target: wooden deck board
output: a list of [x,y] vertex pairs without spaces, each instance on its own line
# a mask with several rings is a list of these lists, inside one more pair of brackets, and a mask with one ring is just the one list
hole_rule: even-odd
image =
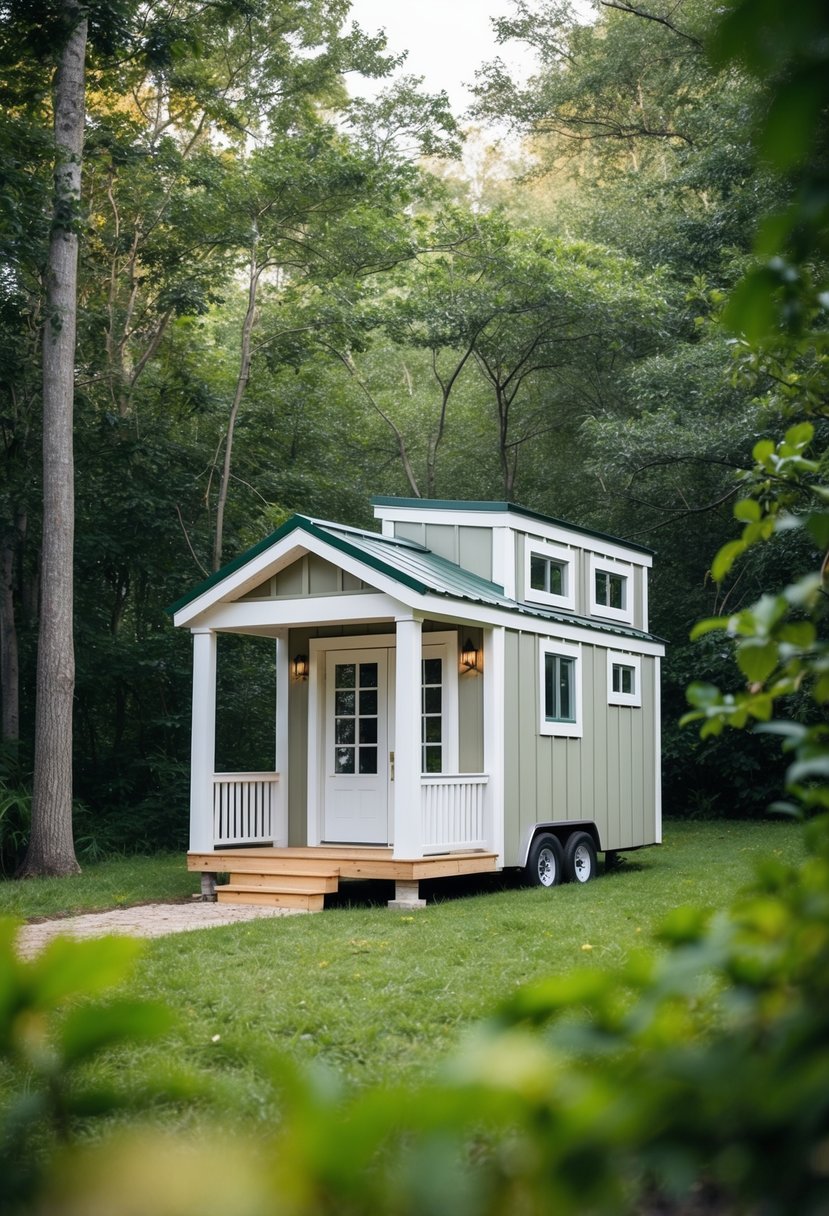
[[467,874],[493,872],[496,868],[496,854],[483,852],[464,852],[413,859],[394,859],[390,849],[379,849],[321,846],[290,849],[245,849],[219,850],[209,853],[190,853],[187,857],[187,869],[196,872],[231,872],[237,875],[247,874],[274,875],[290,873],[348,878],[412,880]]

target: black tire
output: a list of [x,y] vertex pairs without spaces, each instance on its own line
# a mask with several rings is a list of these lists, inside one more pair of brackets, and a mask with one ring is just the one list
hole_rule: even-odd
[[597,854],[595,844],[591,836],[584,832],[574,832],[566,840],[564,851],[564,870],[567,882],[585,883],[595,878],[597,871]]
[[562,884],[564,872],[563,850],[559,840],[551,834],[542,833],[535,837],[530,848],[525,869],[525,878],[528,885],[533,886],[553,887]]

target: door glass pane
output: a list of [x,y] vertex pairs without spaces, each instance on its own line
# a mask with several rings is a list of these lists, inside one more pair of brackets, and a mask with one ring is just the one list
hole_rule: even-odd
[[376,690],[361,691],[359,695],[359,709],[360,715],[377,715],[378,707],[378,695]]
[[335,721],[335,742],[338,744],[353,744],[355,741],[355,718],[337,718]]
[[359,680],[361,688],[378,687],[378,663],[361,663],[359,669]]
[[429,659],[422,662],[422,706],[421,729],[422,753],[422,771],[428,773],[438,773],[443,771],[442,748],[442,687],[443,661],[439,659]]
[[346,691],[337,691],[335,695],[335,712],[337,716],[352,715],[355,713],[355,693]]
[[354,688],[356,669],[354,664],[337,664],[335,671],[335,684],[336,688],[341,689]]
[[441,685],[441,673],[442,661],[439,659],[427,659],[423,661],[423,681],[424,685],[436,684]]
[[375,716],[374,718],[364,718],[360,719],[359,730],[359,742],[362,744],[376,744],[378,740],[378,721]]
[[378,749],[375,747],[359,747],[359,770],[360,774],[377,774],[377,765]]
[[338,774],[354,774],[354,753],[355,749],[351,747],[337,747],[335,750],[335,772]]
[[428,746],[424,748],[424,771],[427,773],[438,773],[442,771],[442,756],[440,746]]

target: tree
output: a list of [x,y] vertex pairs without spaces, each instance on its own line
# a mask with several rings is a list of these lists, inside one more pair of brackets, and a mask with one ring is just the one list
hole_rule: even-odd
[[63,42],[59,49],[54,80],[54,128],[55,162],[52,230],[46,268],[45,319],[42,347],[43,383],[43,524],[41,598],[38,657],[32,828],[28,850],[20,870],[21,876],[48,874],[67,875],[78,871],[72,832],[72,710],[75,678],[73,621],[74,474],[73,451],[74,368],[77,306],[78,225],[84,133],[84,79],[88,22],[78,0],[65,0],[61,12],[65,25]]

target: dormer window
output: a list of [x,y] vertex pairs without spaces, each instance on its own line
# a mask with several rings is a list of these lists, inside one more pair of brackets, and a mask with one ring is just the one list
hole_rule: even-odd
[[593,554],[590,563],[590,610],[593,615],[632,624],[634,617],[633,588],[633,566]]
[[627,578],[623,575],[611,571],[595,570],[595,596],[597,604],[621,611],[625,611],[627,598]]
[[575,584],[574,553],[570,550],[527,537],[526,543],[524,601],[572,610],[575,605]]
[[537,554],[531,554],[530,584],[532,590],[544,592],[550,595],[560,596],[564,594],[564,590],[566,583],[567,563],[541,556]]

